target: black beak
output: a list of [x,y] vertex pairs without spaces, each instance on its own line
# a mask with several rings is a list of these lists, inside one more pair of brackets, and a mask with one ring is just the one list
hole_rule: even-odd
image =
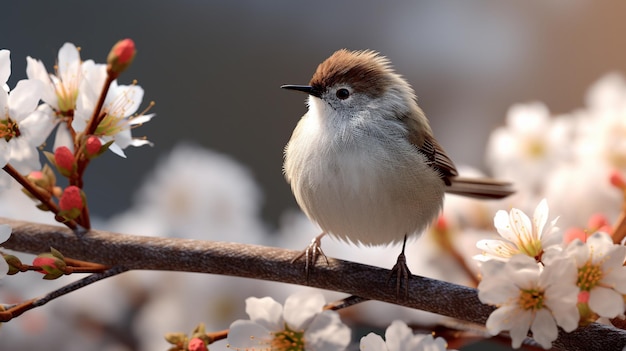
[[308,94],[319,98],[321,96],[321,92],[317,90],[313,87],[308,85],[282,85],[281,88],[291,90],[303,92]]

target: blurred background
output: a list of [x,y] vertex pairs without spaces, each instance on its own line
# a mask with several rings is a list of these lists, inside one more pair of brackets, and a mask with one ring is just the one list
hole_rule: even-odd
[[111,1],[101,3],[78,1],[53,2],[43,1],[11,2],[0,15],[0,47],[12,50],[13,70],[10,85],[25,77],[25,56],[39,58],[51,70],[59,48],[66,40],[82,47],[81,57],[103,63],[111,46],[120,38],[133,37],[139,50],[135,62],[118,81],[129,84],[135,79],[145,90],[144,105],[155,100],[157,118],[133,132],[148,137],[156,146],[127,150],[129,161],[109,154],[90,168],[87,189],[93,214],[107,218],[130,206],[134,190],[159,159],[181,141],[192,142],[231,156],[248,167],[263,190],[262,214],[268,223],[275,224],[282,211],[297,206],[281,174],[282,150],[301,115],[305,113],[304,96],[279,89],[281,83],[306,84],[319,63],[339,48],[377,50],[389,57],[397,69],[411,83],[433,127],[435,135],[456,163],[482,167],[486,138],[494,127],[502,124],[507,110],[513,103],[541,100],[555,113],[566,112],[581,106],[586,88],[607,71],[626,71],[626,47],[620,44],[626,25],[623,20],[626,4],[577,1],[526,2],[522,3],[491,1],[460,3],[450,1],[385,4],[375,1],[260,2],[256,1],[209,2],[201,1]]
[[[60,47],[68,40],[81,48],[81,58],[104,62],[112,45],[121,38],[133,38],[138,50],[133,66],[118,79],[122,85],[136,80],[145,89],[144,106],[155,100],[156,119],[133,131],[134,136],[146,135],[155,147],[126,148],[127,160],[108,153],[92,164],[86,176],[91,212],[104,223],[149,197],[137,195],[137,189],[154,174],[155,167],[181,143],[194,144],[223,154],[239,163],[253,179],[255,210],[261,214],[258,220],[267,232],[279,231],[285,214],[298,208],[282,175],[282,152],[300,116],[305,113],[304,96],[279,89],[282,84],[307,84],[317,65],[339,48],[374,49],[387,56],[412,85],[440,143],[456,163],[484,169],[485,148],[490,131],[503,124],[508,108],[517,102],[544,101],[554,115],[582,107],[587,87],[609,71],[626,72],[626,46],[622,45],[626,27],[626,3],[573,1],[527,2],[476,1],[472,2],[440,1],[435,2],[323,1],[296,2],[292,1],[123,1],[91,2],[74,0],[61,2],[41,1],[21,1],[4,4],[0,17],[0,48],[11,49],[12,64],[11,87],[20,79],[25,79],[26,55],[42,60],[50,72]],[[204,178],[200,170],[195,176]]]

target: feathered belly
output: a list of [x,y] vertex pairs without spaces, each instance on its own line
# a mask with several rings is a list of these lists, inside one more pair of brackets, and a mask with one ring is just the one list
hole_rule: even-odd
[[316,167],[310,167],[292,177],[291,184],[299,204],[306,214],[321,226],[324,231],[342,240],[369,245],[387,244],[401,241],[405,235],[419,234],[437,215],[441,208],[444,185],[438,174],[424,163],[416,152],[402,154],[398,157],[384,149],[374,148],[370,145],[366,150],[343,151],[334,155],[328,153],[323,157],[312,156],[308,161]]

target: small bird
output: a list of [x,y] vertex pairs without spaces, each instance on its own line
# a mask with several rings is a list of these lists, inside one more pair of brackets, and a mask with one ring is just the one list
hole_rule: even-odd
[[472,179],[459,177],[455,166],[434,137],[428,121],[417,102],[415,93],[407,81],[394,71],[389,60],[375,51],[350,51],[342,48],[319,65],[308,85],[284,85],[280,88],[308,93],[308,112],[300,119],[285,149],[284,158],[284,173],[297,202],[308,218],[317,223],[323,231],[294,261],[305,255],[307,278],[312,265],[321,254],[321,239],[326,233],[347,242],[365,245],[381,245],[403,242],[402,251],[390,275],[397,274],[396,288],[398,293],[403,279],[407,290],[409,273],[404,253],[407,237],[418,235],[437,217],[442,208],[444,192],[480,198],[503,198],[513,193],[510,184],[489,179]]

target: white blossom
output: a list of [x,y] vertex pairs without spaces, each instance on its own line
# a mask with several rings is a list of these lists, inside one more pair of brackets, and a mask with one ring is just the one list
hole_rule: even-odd
[[544,198],[537,206],[534,212],[532,221],[525,213],[516,208],[511,209],[508,213],[503,210],[498,211],[494,218],[494,225],[504,240],[496,240],[486,239],[478,241],[476,245],[479,249],[483,250],[485,258],[477,257],[480,261],[486,258],[507,259],[517,254],[524,254],[539,260],[544,249],[552,245],[560,244],[561,240],[561,236],[555,226],[557,218],[547,225],[549,213],[547,202]]
[[571,142],[572,124],[563,118],[553,118],[545,104],[538,102],[513,105],[509,110],[506,117],[506,126],[498,128],[491,133],[487,148],[487,160],[492,169],[495,176],[507,179],[515,182],[517,188],[535,192],[540,185],[546,172],[555,162],[569,157],[567,152],[569,143]]
[[385,339],[374,333],[370,333],[362,338],[360,342],[360,350],[363,351],[447,351],[447,342],[441,337],[434,338],[432,334],[413,334],[413,331],[403,321],[395,320],[386,330],[385,335]]
[[250,318],[249,320],[237,320],[231,324],[228,336],[228,344],[234,349],[279,351],[284,350],[323,350],[327,351],[344,350],[350,342],[350,329],[342,323],[337,312],[323,309],[325,303],[324,298],[320,293],[297,293],[287,298],[284,307],[270,297],[258,298],[253,297],[246,299],[246,311]]
[[[41,168],[37,147],[45,141],[53,127],[52,119],[45,110],[37,108],[41,95],[42,87],[40,82],[36,80],[20,80],[10,92],[0,88],[0,165],[4,166],[8,161],[19,172],[24,174]],[[10,50],[0,50],[0,85],[5,85],[11,72]]]
[[613,243],[610,236],[605,233],[598,232],[589,237],[585,243],[575,240],[566,247],[565,254],[574,261],[578,270],[578,285],[582,293],[588,293],[588,304],[590,309],[602,317],[613,318],[624,313],[625,308],[624,299],[626,292],[626,269],[623,265],[626,257],[626,247]]
[[481,267],[483,278],[478,287],[478,295],[481,302],[499,307],[489,317],[485,324],[490,334],[495,335],[507,329],[510,333],[513,347],[518,348],[531,330],[533,338],[546,349],[550,348],[552,343],[558,336],[557,326],[562,327],[567,333],[573,330],[578,326],[579,312],[576,304],[579,290],[576,284],[576,269],[571,260],[564,259],[555,261],[544,269],[531,257],[522,254],[513,256],[508,262],[492,260],[483,263]]

